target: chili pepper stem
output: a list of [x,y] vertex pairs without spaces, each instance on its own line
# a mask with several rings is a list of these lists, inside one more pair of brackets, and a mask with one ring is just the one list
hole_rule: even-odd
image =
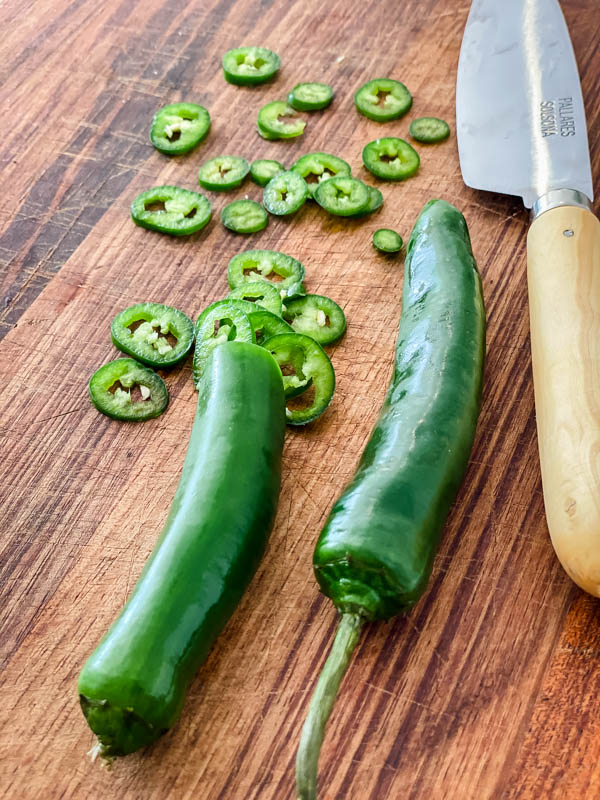
[[364,617],[355,613],[343,613],[332,648],[319,678],[302,731],[296,762],[296,779],[298,800],[317,800],[317,783],[318,761],[326,725],[336,699],[337,693],[359,639]]

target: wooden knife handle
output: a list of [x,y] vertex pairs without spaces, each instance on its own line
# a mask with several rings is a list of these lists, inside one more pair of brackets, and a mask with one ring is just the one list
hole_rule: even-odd
[[545,212],[533,222],[528,236],[527,249],[531,340],[535,403],[544,500],[548,525],[554,549],[564,569],[577,584],[592,595],[600,596],[600,221],[587,209],[563,205]]

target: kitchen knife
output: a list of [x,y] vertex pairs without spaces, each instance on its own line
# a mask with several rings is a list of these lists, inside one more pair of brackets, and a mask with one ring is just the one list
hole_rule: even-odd
[[566,24],[557,0],[473,0],[461,48],[457,81],[457,132],[461,170],[466,184],[474,188],[521,196],[533,219],[527,238],[527,261],[532,359],[539,449],[546,516],[553,546],[565,570],[581,588],[600,597],[600,223],[590,210],[593,191],[584,109],[577,67]]

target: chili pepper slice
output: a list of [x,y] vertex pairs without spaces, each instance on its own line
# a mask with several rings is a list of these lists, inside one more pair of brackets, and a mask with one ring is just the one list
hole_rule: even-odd
[[143,192],[138,195],[131,204],[131,216],[135,224],[148,229],[167,234],[179,236],[192,234],[204,228],[211,219],[212,212],[209,200],[201,194],[174,186],[157,186]]
[[129,307],[118,313],[111,323],[111,337],[114,345],[120,350],[148,366],[156,368],[164,368],[172,366],[183,360],[191,349],[194,341],[194,324],[186,314],[172,307],[157,303],[140,303]]
[[177,155],[187,153],[199,144],[209,132],[211,123],[209,112],[201,105],[190,103],[176,103],[167,105],[157,111],[153,118],[150,131],[150,140],[156,149],[167,155]]
[[401,236],[396,231],[389,229],[379,229],[373,233],[372,241],[375,248],[385,253],[396,253],[402,250],[403,246],[403,241]]
[[250,171],[251,178],[259,185],[264,187],[271,179],[280,173],[285,171],[285,167],[279,162],[275,160],[265,159],[258,159],[251,164]]
[[297,117],[297,113],[286,101],[273,101],[265,105],[260,109],[258,114],[257,125],[259,132],[266,138],[276,138],[285,139],[297,137],[303,133],[306,125],[305,121]]
[[369,199],[367,207],[353,216],[360,217],[370,214],[377,210],[383,205],[384,199],[380,190],[375,187],[365,184],[367,187],[369,195]]
[[287,301],[283,313],[283,317],[297,333],[308,335],[321,345],[327,345],[332,344],[340,339],[346,331],[346,322],[345,315],[340,306],[328,297],[312,294],[308,294],[302,297]]
[[345,175],[340,175],[321,182],[315,193],[315,199],[319,205],[332,214],[340,216],[352,216],[365,210],[369,203],[369,193],[366,185],[358,179]]
[[282,299],[277,289],[271,284],[263,280],[252,282],[245,282],[229,292],[227,299],[235,299],[244,300],[269,311],[273,314],[281,318],[282,308]]
[[251,250],[235,255],[230,261],[228,267],[228,281],[230,288],[234,289],[246,282],[261,280],[269,282],[277,288],[283,299],[305,294],[303,283],[305,273],[304,266],[296,259],[281,252],[270,250]]
[[435,143],[440,142],[448,138],[450,134],[450,128],[447,122],[441,119],[433,117],[424,117],[415,119],[410,123],[409,130],[410,136],[417,141],[423,143]]
[[409,143],[402,139],[394,137],[387,137],[375,140],[367,144],[363,150],[362,157],[365,167],[375,176],[385,180],[403,180],[409,178],[417,172],[420,162],[419,155]]
[[240,186],[250,169],[250,166],[247,160],[238,156],[217,156],[204,163],[200,168],[198,174],[198,182],[206,189],[214,191],[226,191]]
[[412,97],[406,86],[400,82],[392,79],[380,78],[371,80],[362,86],[355,94],[355,104],[358,111],[365,116],[372,120],[384,122],[396,119],[405,114],[412,107]]
[[304,385],[304,389],[314,387],[314,396],[297,408],[295,403],[286,405],[286,422],[291,425],[304,425],[315,420],[325,411],[331,400],[335,386],[335,375],[331,361],[321,346],[310,337],[299,333],[276,335],[265,341],[263,345],[275,358],[282,370],[284,381],[284,388],[288,387],[292,391]]
[[273,78],[279,69],[281,62],[279,56],[271,50],[261,47],[241,47],[230,50],[223,55],[222,63],[225,79],[230,83],[240,85],[254,85],[263,83]]
[[272,178],[266,186],[263,193],[263,203],[268,212],[277,216],[292,214],[299,210],[304,204],[309,194],[308,186],[302,177],[296,171],[286,171]]
[[247,314],[240,304],[244,301],[236,301],[222,300],[214,303],[207,307],[198,317],[195,328],[196,342],[194,353],[192,374],[194,385],[197,389],[207,361],[213,348],[229,341],[242,341],[255,343],[255,337]]
[[310,111],[321,110],[327,107],[331,102],[334,96],[333,88],[327,84],[310,82],[312,83],[305,83],[297,84],[288,95],[288,103],[297,110],[302,111]]
[[247,234],[257,232],[264,229],[268,223],[268,216],[264,208],[258,203],[249,199],[240,199],[227,204],[223,209],[221,213],[221,220],[224,226],[233,232]]
[[312,152],[305,155],[298,159],[295,164],[291,167],[292,171],[298,172],[308,185],[311,198],[313,198],[320,182],[340,174],[351,175],[351,167],[346,161],[334,155],[322,152]]
[[292,327],[280,317],[265,309],[257,310],[249,314],[249,319],[255,335],[257,344],[261,345],[268,339],[277,334],[290,333],[294,332]]
[[91,401],[97,410],[114,419],[125,421],[142,421],[159,416],[167,407],[169,400],[168,390],[162,378],[152,370],[132,358],[119,358],[100,367],[89,380],[89,392]]

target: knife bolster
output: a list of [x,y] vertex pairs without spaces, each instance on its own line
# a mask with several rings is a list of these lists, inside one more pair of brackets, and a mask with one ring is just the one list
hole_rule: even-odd
[[531,209],[531,217],[532,221],[553,208],[564,206],[577,207],[591,210],[591,201],[584,193],[578,190],[565,188],[566,189],[559,189],[551,190],[537,199]]

